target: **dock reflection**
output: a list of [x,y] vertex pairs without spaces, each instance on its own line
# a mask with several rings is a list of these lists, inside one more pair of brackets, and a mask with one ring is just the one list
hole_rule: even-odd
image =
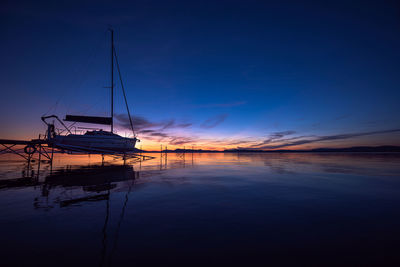
[[[12,189],[31,188],[41,193],[33,199],[33,207],[37,210],[51,210],[56,207],[63,208],[79,207],[92,202],[105,202],[105,212],[103,225],[101,233],[101,243],[100,266],[106,265],[106,261],[111,261],[113,255],[116,249],[118,241],[120,228],[125,215],[125,211],[129,200],[129,195],[135,183],[135,179],[139,179],[139,173],[134,170],[133,166],[129,165],[110,164],[95,165],[77,166],[68,165],[58,169],[43,177],[39,173],[31,172],[21,172],[31,174],[26,177],[0,180],[0,189]],[[111,240],[108,240],[108,232],[111,208],[110,203],[111,193],[117,191],[126,191],[123,200],[122,208],[120,208],[117,226]],[[113,247],[108,248],[109,244]]]
[[36,190],[40,189],[40,195],[34,198],[34,208],[51,208],[58,203],[60,207],[83,204],[85,202],[89,202],[107,200],[111,190],[117,190],[122,187],[127,187],[126,182],[133,183],[139,176],[139,172],[135,172],[133,166],[125,165],[92,165],[88,166],[68,166],[58,169],[43,177],[36,173],[30,176],[26,177],[0,180],[0,189],[7,189],[32,187]]

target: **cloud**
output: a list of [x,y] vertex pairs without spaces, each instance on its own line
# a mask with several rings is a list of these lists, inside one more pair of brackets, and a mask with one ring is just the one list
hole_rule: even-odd
[[[159,125],[156,123],[150,122],[150,121],[143,117],[138,116],[134,116],[132,117],[132,121],[135,130],[139,131],[143,129],[148,128],[156,127]],[[128,115],[124,114],[116,114],[113,116],[117,119],[119,126],[120,126],[127,129],[130,129],[130,123]]]
[[168,137],[169,135],[165,133],[159,132],[154,132],[149,134],[152,136],[159,137]]
[[247,140],[239,140],[237,141],[233,141],[225,144],[229,146],[230,145],[237,145],[249,143],[253,143],[255,141]]
[[[186,137],[178,136],[170,131],[172,129],[183,129],[192,126],[192,123],[176,123],[175,119],[163,120],[164,121],[155,122],[143,117],[135,116],[132,118],[135,131],[145,138],[145,139],[159,142],[163,141],[171,145],[180,145],[188,143],[193,143],[196,139]],[[130,130],[130,124],[128,116],[125,114],[116,114],[115,117],[119,126],[125,129]]]
[[185,137],[174,137],[169,140],[169,144],[172,145],[181,145],[191,143],[191,144],[195,142],[195,140],[191,138]]
[[284,143],[273,145],[258,146],[257,149],[274,149],[294,146],[313,143],[326,141],[337,140],[343,140],[357,137],[389,133],[400,132],[400,129],[390,129],[392,130],[387,130],[367,132],[363,132],[346,134],[342,134],[322,136],[316,136],[311,138],[309,137],[305,139],[302,139],[306,137],[295,137],[291,139],[300,139],[298,140],[286,142],[284,141],[289,141],[287,140],[280,140],[278,141],[283,141],[285,142]]
[[259,146],[264,145],[275,142],[278,140],[279,140],[286,136],[291,135],[296,133],[295,131],[289,130],[287,131],[275,132],[269,135],[268,138],[260,143],[250,146],[253,147],[257,147]]
[[270,139],[276,140],[274,139],[279,139],[285,136],[294,134],[297,132],[290,130],[288,131],[276,132],[269,135]]
[[203,122],[200,126],[202,128],[208,129],[216,127],[218,125],[224,121],[228,116],[228,114],[221,114],[210,118]]
[[155,132],[154,130],[140,130],[139,133],[147,134]]
[[[175,119],[171,119],[163,121],[157,122],[153,122],[143,117],[139,116],[133,116],[132,118],[132,122],[135,130],[139,132],[140,133],[150,133],[156,129],[159,131],[161,131],[172,128],[186,128],[192,126],[192,123],[179,123],[179,124],[175,122]],[[115,116],[118,122],[119,126],[126,129],[130,129],[130,124],[129,119],[127,114],[117,114],[113,116]]]
[[192,123],[180,123],[182,124],[177,124],[176,127],[181,128],[186,128],[192,126]]
[[[337,141],[366,136],[391,133],[396,133],[400,132],[400,128],[394,129],[375,131],[325,135],[299,135],[296,131],[290,130],[273,132],[267,135],[264,139],[257,137],[225,138],[211,139],[196,135],[194,132],[187,132],[185,129],[192,126],[192,123],[177,123],[175,119],[159,121],[153,121],[144,117],[136,116],[133,120],[135,130],[143,138],[157,142],[163,142],[163,144],[171,145],[175,146],[192,145],[210,148],[210,147],[215,146],[221,149],[226,146],[226,148],[237,147],[241,149],[256,149],[260,150],[275,149],[281,149],[308,144],[332,141]],[[208,129],[214,128],[226,120],[229,114],[220,114],[204,121],[200,126],[201,128]],[[118,114],[114,117],[121,128],[130,129],[129,119],[126,115]],[[185,131],[178,131],[181,129]]]

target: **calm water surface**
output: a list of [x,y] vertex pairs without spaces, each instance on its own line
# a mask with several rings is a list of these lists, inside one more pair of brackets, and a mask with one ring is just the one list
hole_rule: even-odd
[[235,263],[250,265],[264,264],[285,265],[398,265],[400,256],[400,154],[223,154],[186,154],[151,155],[157,158],[140,163],[129,161],[124,165],[120,159],[107,158],[103,165],[100,157],[57,155],[53,164],[34,162],[32,166],[5,155],[0,158],[0,258],[2,265],[70,266],[75,265],[102,266],[130,264],[139,266],[150,265],[231,265]]

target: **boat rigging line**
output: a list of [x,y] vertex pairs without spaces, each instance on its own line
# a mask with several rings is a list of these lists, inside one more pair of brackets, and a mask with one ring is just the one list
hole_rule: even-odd
[[119,77],[120,82],[124,98],[127,111],[129,119],[132,132],[134,137],[136,137],[136,136],[133,125],[132,119],[130,114],[130,110],[129,109],[128,104],[124,87],[120,70],[119,65],[119,64],[115,48],[113,45],[114,56],[115,54],[115,60]]

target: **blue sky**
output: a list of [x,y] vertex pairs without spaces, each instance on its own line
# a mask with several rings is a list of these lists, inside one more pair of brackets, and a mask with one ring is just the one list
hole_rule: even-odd
[[[73,1],[66,3],[9,1],[0,12],[4,28],[1,47],[2,67],[0,73],[2,95],[1,100],[0,135],[6,138],[32,138],[45,131],[39,117],[53,112],[63,118],[66,112],[87,115],[109,115],[109,109],[109,74],[109,37],[107,29],[111,24],[116,31],[115,42],[129,102],[143,146],[154,147],[160,143],[174,147],[186,145],[208,148],[263,147],[267,142],[270,147],[283,145],[284,149],[363,145],[400,145],[399,96],[400,74],[400,7],[395,1],[324,1],[320,3],[301,1],[164,1],[97,2]],[[121,91],[117,83],[116,97],[116,115],[125,113]],[[313,140],[300,146],[290,145],[289,137],[296,141]],[[121,135],[127,132],[121,121],[118,131]]]

